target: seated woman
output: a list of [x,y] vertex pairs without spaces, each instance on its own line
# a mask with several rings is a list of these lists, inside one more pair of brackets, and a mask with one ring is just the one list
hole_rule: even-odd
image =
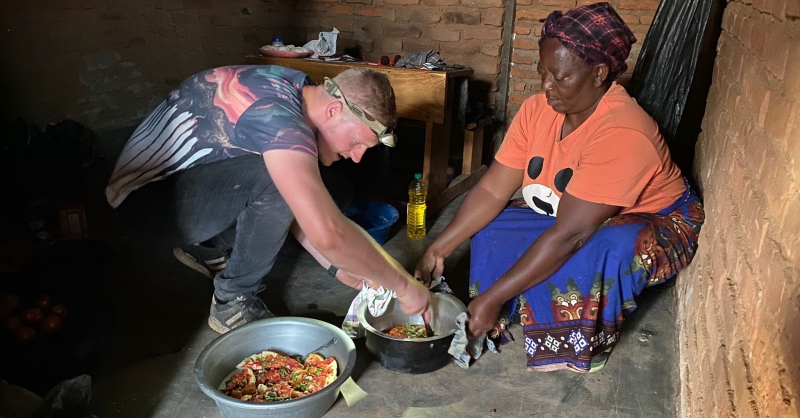
[[[614,80],[627,69],[625,61],[636,38],[607,2],[576,8],[566,13],[554,12],[546,19],[541,35],[538,70],[543,91],[527,99],[514,119],[490,169],[466,197],[453,220],[425,252],[417,265],[416,275],[426,280],[443,273],[445,259],[462,243],[471,237],[469,333],[497,337],[511,318],[519,314],[529,369],[543,371],[570,369],[586,373],[601,368],[617,339],[625,315],[636,309],[635,297],[645,288],[670,280],[693,259],[704,214],[700,201],[673,162],[655,121]],[[525,203],[516,207],[507,203],[521,185]]]

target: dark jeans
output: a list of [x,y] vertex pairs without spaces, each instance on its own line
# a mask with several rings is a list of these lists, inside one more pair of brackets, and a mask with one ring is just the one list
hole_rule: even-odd
[[[273,267],[276,257],[285,240],[294,216],[272,181],[260,155],[245,155],[214,163],[200,165],[177,173],[164,180],[150,183],[130,194],[118,209],[133,225],[168,235],[169,245],[185,247],[191,244],[198,244],[210,254],[231,250],[227,266],[214,280],[215,296],[221,300],[229,300],[239,294],[256,292],[263,278]],[[344,176],[324,167],[319,166],[323,181],[339,207],[344,208],[349,204],[353,193],[352,185]]]

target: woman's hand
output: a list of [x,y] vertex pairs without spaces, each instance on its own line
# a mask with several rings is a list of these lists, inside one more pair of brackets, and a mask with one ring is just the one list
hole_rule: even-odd
[[418,262],[414,273],[414,277],[422,280],[425,287],[429,286],[432,279],[437,278],[443,275],[444,263],[445,257],[437,255],[430,251],[426,251]]
[[497,303],[485,294],[481,294],[474,298],[470,303],[468,307],[469,319],[467,324],[470,335],[477,336],[487,333],[493,329],[498,322],[500,311],[502,307],[502,303]]

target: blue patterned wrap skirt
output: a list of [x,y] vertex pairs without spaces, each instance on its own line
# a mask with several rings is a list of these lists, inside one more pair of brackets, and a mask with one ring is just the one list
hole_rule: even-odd
[[[504,306],[498,324],[488,337],[508,342],[507,324],[518,320],[523,329],[528,368],[540,371],[553,371],[567,368],[585,373],[601,368],[617,340],[625,315],[637,309],[635,298],[644,288],[662,283],[672,278],[692,260],[697,247],[697,238],[704,220],[703,204],[687,183],[686,191],[674,204],[656,214],[632,213],[613,217],[602,224],[594,235],[550,278],[530,288]],[[555,217],[539,214],[528,208],[509,207],[471,239],[470,296],[474,297],[485,291],[512,266],[543,232],[555,224]]]

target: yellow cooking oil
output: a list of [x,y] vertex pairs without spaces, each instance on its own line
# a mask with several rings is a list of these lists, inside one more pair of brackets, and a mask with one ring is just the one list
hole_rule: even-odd
[[427,184],[422,178],[422,173],[416,173],[415,178],[409,185],[408,191],[409,195],[409,202],[407,212],[407,236],[411,238],[424,238],[426,234],[426,210]]

